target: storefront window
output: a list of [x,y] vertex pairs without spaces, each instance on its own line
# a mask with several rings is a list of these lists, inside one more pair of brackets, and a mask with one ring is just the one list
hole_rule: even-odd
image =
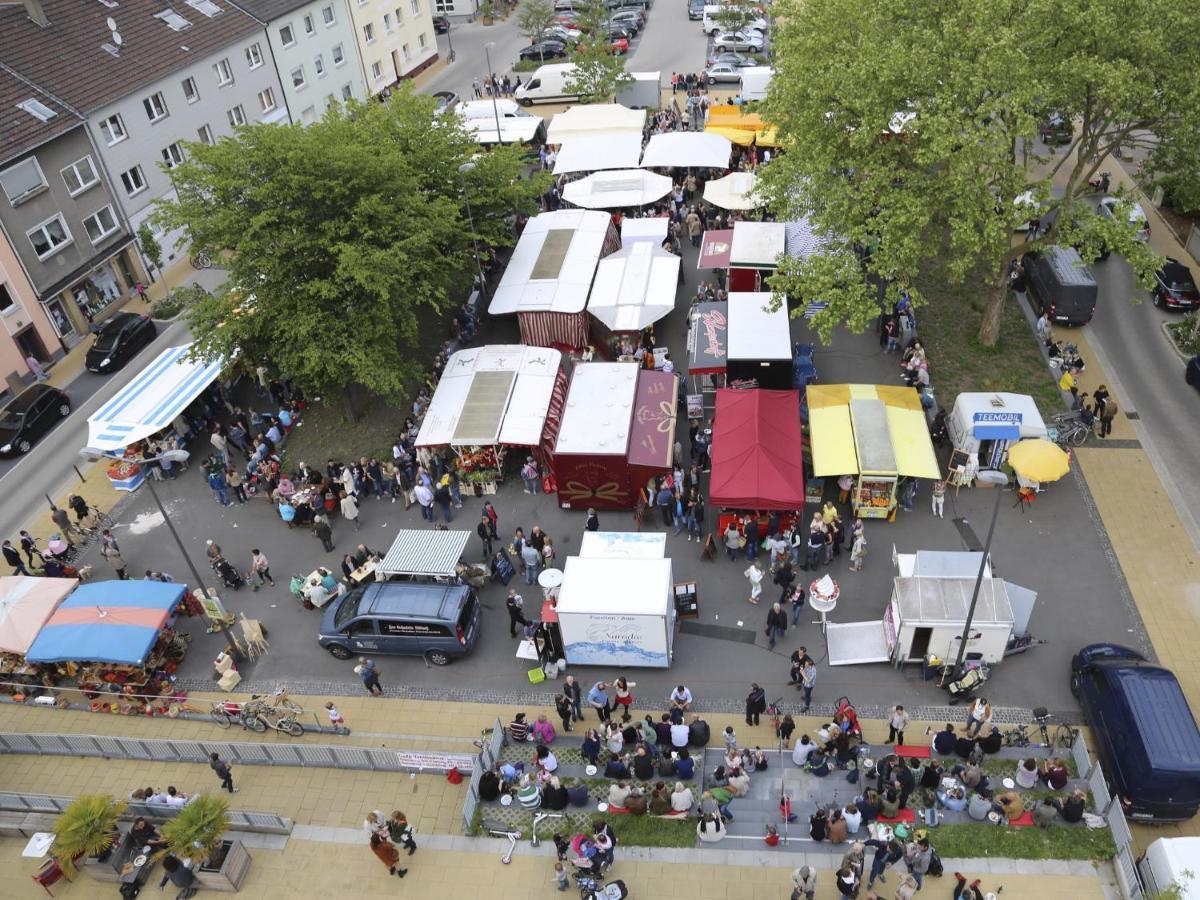
[[104,264],[96,269],[79,284],[72,288],[72,292],[80,309],[90,322],[101,311],[121,297],[120,287],[112,262]]
[[45,310],[56,332],[61,338],[74,333],[75,329],[67,316],[60,299],[56,298],[45,303]]

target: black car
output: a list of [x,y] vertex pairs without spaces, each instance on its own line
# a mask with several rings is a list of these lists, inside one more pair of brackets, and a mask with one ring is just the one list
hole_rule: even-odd
[[1073,139],[1073,123],[1056,112],[1051,112],[1039,127],[1039,136],[1043,142],[1049,145],[1056,144],[1069,144]]
[[126,312],[116,314],[102,324],[96,332],[93,346],[88,350],[85,360],[86,368],[93,373],[108,374],[120,368],[139,351],[150,344],[157,335],[156,326],[149,316]]
[[600,33],[607,37],[610,41],[622,38],[628,41],[632,40],[635,34],[634,30],[618,22],[613,22],[603,25],[599,30]]
[[1191,358],[1187,364],[1185,371],[1185,381],[1194,387],[1200,388],[1200,355],[1196,355]]
[[1200,292],[1192,275],[1187,266],[1175,259],[1168,257],[1161,269],[1156,272],[1155,283],[1152,294],[1155,305],[1167,309],[1191,310],[1200,307]]
[[448,18],[444,16],[433,16],[433,25],[436,34],[446,34],[450,29],[450,22]]
[[521,60],[539,60],[566,56],[566,45],[560,41],[546,40],[523,48],[518,55]]
[[64,391],[45,384],[37,384],[25,390],[0,411],[0,456],[12,456],[28,452],[34,443],[71,412],[70,399]]

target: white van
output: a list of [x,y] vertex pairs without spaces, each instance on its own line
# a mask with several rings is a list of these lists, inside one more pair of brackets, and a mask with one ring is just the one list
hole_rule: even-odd
[[754,101],[766,99],[769,84],[773,74],[773,69],[769,66],[751,66],[741,69],[742,81],[741,95],[744,101]]
[[526,106],[536,103],[555,102],[573,102],[579,99],[578,95],[567,92],[566,85],[575,70],[575,63],[543,65],[534,71],[528,81],[515,90],[514,96],[517,103]]
[[1149,845],[1143,857],[1138,862],[1137,867],[1144,891],[1152,897],[1159,896],[1175,885],[1179,890],[1177,897],[1181,900],[1200,900],[1200,838],[1193,837],[1159,838]]
[[529,117],[531,114],[521,108],[515,100],[503,98],[496,99],[465,101],[459,103],[456,108],[459,115],[468,120],[474,119],[517,118]]
[[706,5],[703,7],[702,24],[702,28],[705,34],[711,34],[720,28],[720,24],[717,18],[718,15],[723,8],[721,5]]

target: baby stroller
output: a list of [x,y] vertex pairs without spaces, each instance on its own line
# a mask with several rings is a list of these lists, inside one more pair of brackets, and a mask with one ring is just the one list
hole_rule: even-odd
[[587,875],[577,874],[576,879],[580,889],[581,900],[624,900],[629,896],[629,892],[624,882],[618,879],[607,883]]
[[214,571],[222,581],[226,587],[234,589],[239,589],[246,584],[246,580],[235,567],[222,557],[217,557],[212,562],[212,567]]

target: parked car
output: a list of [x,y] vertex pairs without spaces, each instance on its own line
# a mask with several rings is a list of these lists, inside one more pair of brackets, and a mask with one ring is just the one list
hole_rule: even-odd
[[117,371],[139,351],[150,344],[157,335],[157,329],[150,316],[127,312],[122,312],[113,316],[102,324],[96,332],[94,342],[86,354],[85,365],[88,370],[100,374],[107,374]]
[[711,85],[721,82],[740,82],[742,77],[742,72],[741,68],[725,63],[719,63],[709,67],[704,73],[706,82]]
[[[628,52],[629,46],[628,40],[621,38],[613,38],[606,41],[609,45],[610,52],[614,55],[622,55]],[[581,43],[578,48],[582,51],[586,50],[586,43]]]
[[61,390],[45,384],[36,384],[19,393],[7,406],[0,410],[0,456],[11,456],[27,453],[33,445],[59,422],[70,414],[71,406],[69,397]]
[[558,25],[552,25],[540,33],[539,37],[539,41],[549,41],[562,43],[565,45],[570,45],[578,42],[582,37],[582,32],[577,29],[569,28]]
[[706,61],[706,65],[728,64],[740,68],[748,67],[758,65],[752,58],[735,52],[725,52],[716,55]]
[[523,60],[540,60],[566,56],[566,44],[560,41],[550,40],[545,40],[530,45],[522,49],[519,54],[519,58]]
[[1200,292],[1188,267],[1174,258],[1167,257],[1163,266],[1155,275],[1155,284],[1152,294],[1155,305],[1167,309],[1191,310],[1200,307]]
[[625,24],[609,22],[601,26],[600,33],[609,40],[622,39],[626,40],[627,42],[632,40],[635,34],[635,30]]
[[435,111],[436,114],[442,114],[447,110],[453,108],[459,101],[458,95],[454,92],[450,91],[438,91],[431,95],[435,100],[436,104]]
[[1092,741],[1113,794],[1129,819],[1163,823],[1187,821],[1200,809],[1200,733],[1185,696],[1173,672],[1147,661],[1139,652],[1120,645],[1102,643],[1085,646],[1072,657],[1070,685],[1091,728]]
[[730,50],[735,51],[762,52],[763,48],[763,40],[760,35],[741,32],[727,33],[718,31],[714,35],[714,48],[717,53],[722,53]]
[[687,12],[689,20],[699,20],[703,18],[705,0],[688,0]]
[[436,34],[446,34],[450,29],[450,20],[445,16],[433,16],[433,25]]
[[1070,144],[1073,138],[1073,123],[1056,112],[1052,112],[1039,126],[1038,132],[1041,140],[1048,145],[1059,144]]
[[[1115,219],[1120,203],[1129,203],[1128,221],[1135,229],[1134,239],[1140,241],[1148,241],[1150,237],[1150,227],[1145,213],[1139,204],[1113,196],[1105,196],[1100,202],[1097,208],[1097,214]],[[1106,245],[1102,245],[1100,253],[1100,259],[1107,259],[1111,251]]]
[[1185,379],[1186,383],[1200,389],[1200,355],[1196,355],[1191,358],[1187,364],[1185,371]]
[[632,28],[636,31],[640,31],[645,26],[645,17],[641,12],[634,10],[621,10],[612,14],[609,18],[609,22],[624,25]]

